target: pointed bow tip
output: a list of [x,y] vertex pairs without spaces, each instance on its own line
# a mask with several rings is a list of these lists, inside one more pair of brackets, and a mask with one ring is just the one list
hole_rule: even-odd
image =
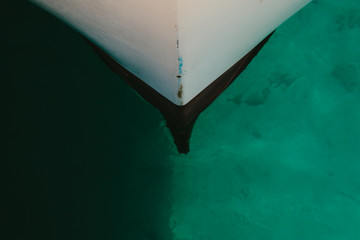
[[174,139],[174,142],[176,146],[179,153],[183,154],[187,154],[190,150],[189,146],[190,144],[190,139],[192,130],[192,126],[188,126],[185,128],[181,128],[182,132],[178,132],[179,129],[173,128],[170,129]]
[[179,143],[175,141],[176,146],[179,153],[182,154],[188,154],[190,150],[189,147],[189,142],[185,143]]
[[167,126],[169,129],[173,137],[175,145],[176,145],[178,152],[182,154],[186,154],[189,153],[190,149],[189,147],[190,143],[191,134],[193,129],[193,127],[197,118],[197,116],[196,116],[191,119],[191,120],[187,122],[177,121],[177,119],[167,119]]

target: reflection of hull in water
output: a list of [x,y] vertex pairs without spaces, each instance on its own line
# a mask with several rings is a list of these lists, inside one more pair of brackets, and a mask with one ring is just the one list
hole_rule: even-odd
[[95,50],[110,66],[117,73],[123,78],[142,96],[162,112],[173,135],[179,151],[185,153],[189,151],[189,140],[194,122],[198,116],[242,71],[266,42],[273,31],[285,20],[311,0],[286,1],[282,0],[228,0],[224,1],[206,0],[191,1],[165,0],[146,1],[142,0],[104,0],[100,1],[88,0],[65,0],[61,1],[43,0],[32,0],[37,3],[65,21],[82,33]]

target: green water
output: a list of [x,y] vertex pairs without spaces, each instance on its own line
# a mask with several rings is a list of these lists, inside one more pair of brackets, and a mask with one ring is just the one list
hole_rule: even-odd
[[316,0],[280,27],[246,70],[199,118],[195,125],[189,155],[178,155],[161,116],[154,108],[144,102],[102,63],[77,33],[41,10],[26,2],[5,1],[0,8],[2,55],[1,59],[2,83],[10,87],[5,92],[5,119],[10,121],[5,125],[6,154],[4,170],[2,214],[7,231],[0,231],[1,239],[69,239],[218,240],[250,239],[283,240],[299,239],[360,240],[360,53],[360,5],[357,0]]
[[144,103],[124,82],[111,72],[78,34],[42,10],[25,1],[21,2],[9,1],[1,4],[0,11],[2,35],[1,42],[2,49],[1,62],[2,82],[8,83],[9,90],[6,90],[5,105],[9,107],[10,114],[2,116],[10,119],[10,124],[4,126],[6,133],[4,140],[10,145],[6,147],[8,156],[2,160],[6,166],[1,168],[4,178],[1,199],[5,199],[5,204],[1,204],[1,218],[7,231],[0,231],[0,239],[41,240],[64,239],[171,239],[171,231],[168,224],[171,210],[171,184],[171,141],[164,133],[164,128],[161,114],[148,104]]
[[360,5],[358,1],[329,1],[315,1],[279,28],[251,65],[223,95],[201,115],[195,127],[189,156],[173,156],[174,172],[173,176],[174,212],[171,218],[173,232],[178,240],[257,239],[328,239],[360,239],[360,85]]

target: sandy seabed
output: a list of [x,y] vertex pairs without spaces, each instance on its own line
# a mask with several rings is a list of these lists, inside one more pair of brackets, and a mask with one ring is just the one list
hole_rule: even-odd
[[191,143],[191,153],[187,156],[173,155],[174,172],[173,179],[173,212],[170,223],[176,240],[205,240],[264,239],[268,240],[327,239],[360,239],[360,86],[360,6],[357,0],[338,1],[334,0],[318,0],[311,3],[279,27],[268,43],[238,79],[200,117],[195,126]]

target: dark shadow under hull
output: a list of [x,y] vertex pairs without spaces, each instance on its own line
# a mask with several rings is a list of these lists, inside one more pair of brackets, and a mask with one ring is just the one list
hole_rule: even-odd
[[172,134],[179,153],[189,153],[189,143],[193,127],[198,116],[203,111],[232,83],[246,67],[266,43],[272,34],[271,33],[262,41],[229,69],[225,72],[202,91],[194,98],[190,102],[183,106],[176,105],[164,97],[140,79],[131,73],[118,63],[110,56],[100,48],[87,39],[87,41],[95,51],[107,64],[112,70],[122,78],[139,94],[148,102],[158,109],[163,115]]

